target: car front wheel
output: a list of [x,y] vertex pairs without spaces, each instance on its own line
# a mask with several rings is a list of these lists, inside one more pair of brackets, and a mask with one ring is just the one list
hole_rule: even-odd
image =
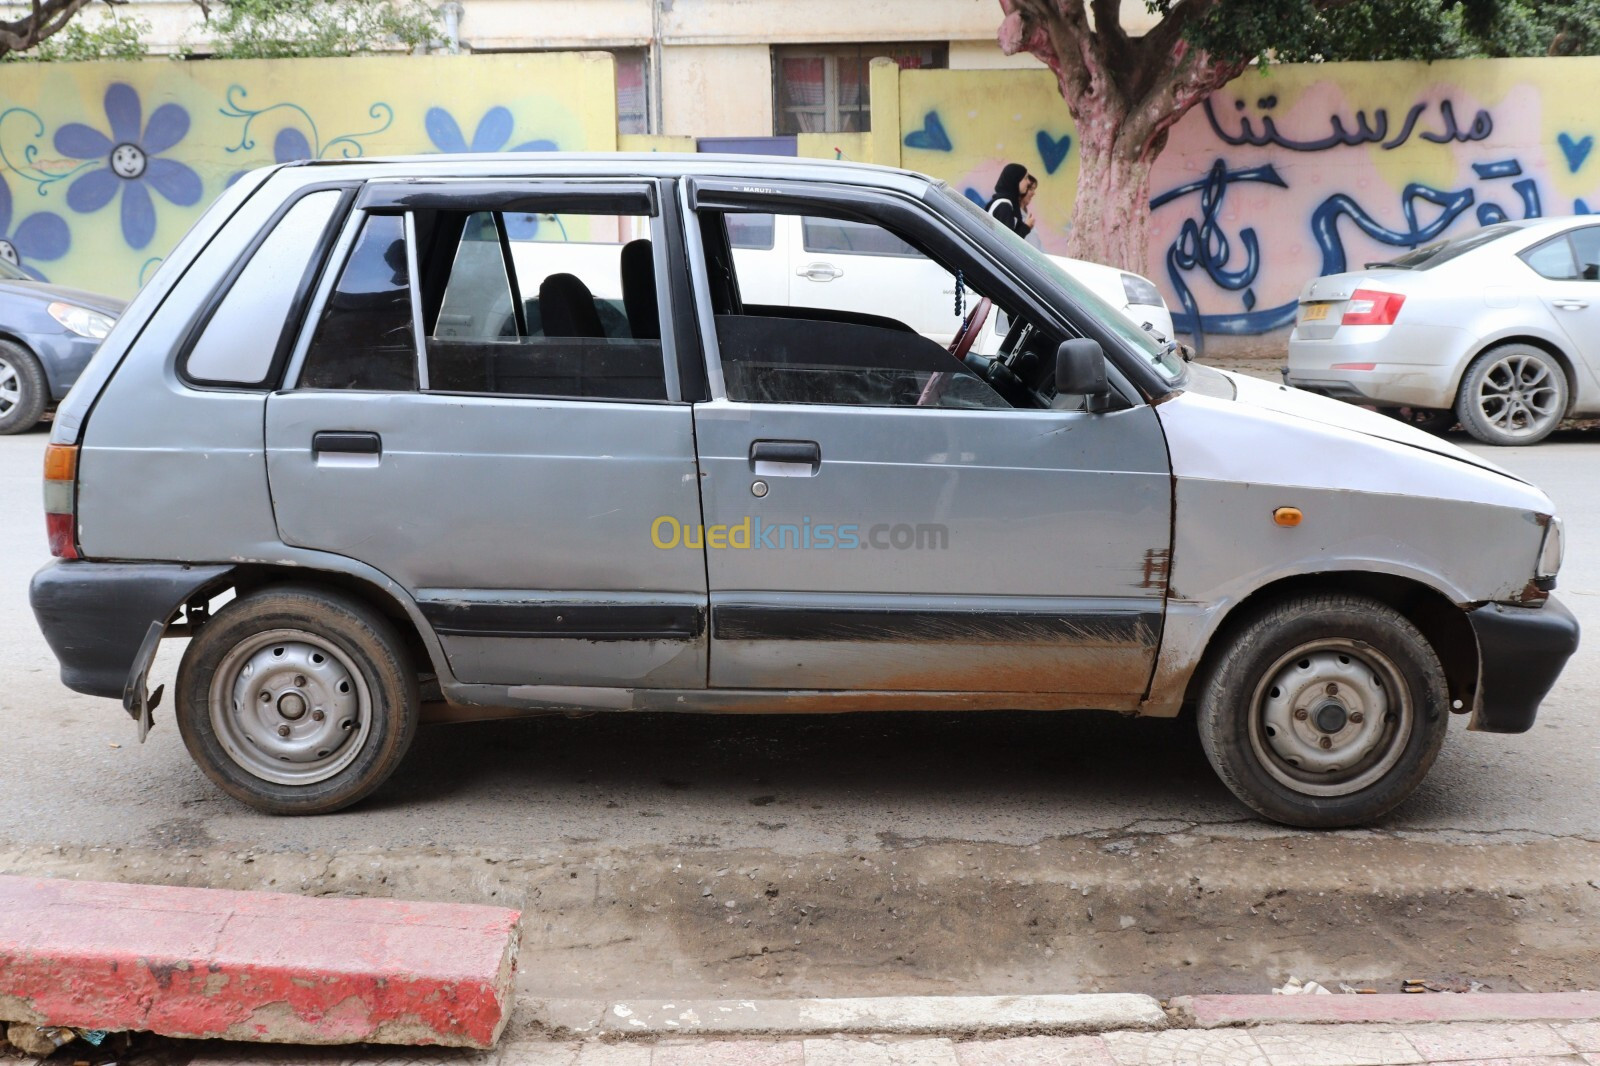
[[323,814],[351,805],[373,792],[396,769],[413,739],[421,710],[416,673],[398,633],[386,619],[359,602],[312,587],[275,587],[242,596],[228,604],[193,638],[182,660],[176,684],[178,724],[186,746],[201,769],[224,791],[255,808],[273,814]]
[[1262,816],[1290,825],[1323,828],[1365,824],[1393,810],[1413,792],[1432,765],[1448,729],[1448,691],[1440,662],[1425,638],[1403,615],[1380,602],[1354,595],[1324,594],[1289,598],[1260,613],[1234,632],[1211,666],[1199,700],[1198,721],[1203,748],[1220,778],[1238,798]]
[[49,398],[49,387],[43,370],[36,358],[24,348],[10,342],[0,342],[0,435],[25,432],[37,424],[43,415]]
[[1463,378],[1455,411],[1463,427],[1477,440],[1492,445],[1511,446],[1537,443],[1554,431],[1566,413],[1569,393],[1566,375],[1558,361],[1547,352],[1532,345],[1513,343],[1491,349],[1474,358]]

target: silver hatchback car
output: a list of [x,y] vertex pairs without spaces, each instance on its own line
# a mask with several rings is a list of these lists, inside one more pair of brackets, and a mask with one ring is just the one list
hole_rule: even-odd
[[[1452,711],[1486,732],[1523,732],[1578,641],[1574,617],[1549,595],[1561,561],[1562,529],[1545,494],[1482,460],[1388,418],[1298,391],[1189,364],[946,186],[913,173],[844,164],[708,157],[543,155],[314,162],[253,172],[227,190],[132,303],[57,414],[46,459],[45,502],[54,561],[33,579],[32,605],[72,689],[121,700],[144,736],[159,695],[146,677],[163,637],[189,638],[175,684],[176,723],[197,764],[226,792],[266,812],[330,812],[366,797],[394,771],[425,716],[458,720],[555,711],[827,712],[890,709],[1103,709],[1168,718],[1193,704],[1204,749],[1226,785],[1259,814],[1294,825],[1337,826],[1378,819],[1417,788],[1443,742]],[[763,286],[732,253],[729,226],[745,214],[807,216],[873,225],[942,268],[929,300],[954,302],[962,325],[945,347],[887,316],[820,305],[747,302]],[[1009,323],[998,356],[970,350],[990,314]]]

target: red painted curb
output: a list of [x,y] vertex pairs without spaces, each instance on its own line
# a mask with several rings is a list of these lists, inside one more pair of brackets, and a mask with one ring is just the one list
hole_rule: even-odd
[[110,1030],[142,1030],[179,1037],[319,1044],[362,1042],[491,1047],[504,1027],[512,1000],[520,912],[483,906],[301,897],[280,894],[9,877],[0,877],[0,1019]]
[[1569,993],[1389,994],[1367,995],[1336,994],[1322,995],[1208,995],[1174,998],[1169,1002],[1183,1026],[1205,1028],[1274,1023],[1380,1023],[1568,1021],[1600,1019],[1600,992],[1573,992]]

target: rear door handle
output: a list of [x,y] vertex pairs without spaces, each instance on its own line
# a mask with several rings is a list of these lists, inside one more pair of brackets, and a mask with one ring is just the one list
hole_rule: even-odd
[[1587,301],[1571,299],[1558,299],[1553,301],[1555,307],[1564,310],[1580,310],[1585,309],[1588,305]]
[[376,432],[352,431],[318,431],[313,434],[311,450],[314,463],[319,467],[342,467],[375,468],[380,464],[382,452],[382,439]]
[[816,441],[783,440],[758,440],[751,444],[749,457],[753,473],[759,476],[779,477],[790,476],[813,476],[820,470],[821,456],[821,447]]
[[314,454],[330,452],[364,455],[381,456],[382,444],[380,435],[374,432],[352,431],[317,431],[312,438],[312,450]]

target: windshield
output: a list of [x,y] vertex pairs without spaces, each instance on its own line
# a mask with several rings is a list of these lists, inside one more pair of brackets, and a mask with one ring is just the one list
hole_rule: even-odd
[[934,186],[947,202],[969,218],[977,220],[1020,256],[1029,261],[1102,325],[1123,340],[1137,353],[1145,358],[1169,384],[1177,384],[1184,378],[1186,365],[1174,343],[1161,340],[1148,331],[1141,328],[1072,275],[1062,262],[1027,243],[1009,228],[961,194],[956,192],[942,181]]
[[1414,270],[1425,270],[1445,263],[1465,253],[1517,231],[1521,226],[1503,223],[1478,229],[1459,236],[1439,241],[1417,248],[1390,261],[1367,264],[1368,268],[1385,267]]
[[0,257],[0,279],[7,280],[33,280],[30,276],[6,259]]

